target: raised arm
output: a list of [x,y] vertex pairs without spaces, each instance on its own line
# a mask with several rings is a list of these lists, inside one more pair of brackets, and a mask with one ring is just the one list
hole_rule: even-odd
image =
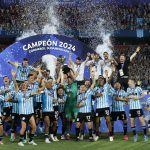
[[135,52],[130,56],[130,63],[133,59],[133,57],[134,59],[137,54],[141,49],[140,47],[137,47]]
[[7,61],[8,63],[16,67],[17,69],[18,67],[18,62]]
[[12,76],[12,79],[15,87],[15,91],[18,92],[19,90],[18,84],[17,84],[16,80],[15,76],[16,78],[16,73],[13,69],[11,72]]

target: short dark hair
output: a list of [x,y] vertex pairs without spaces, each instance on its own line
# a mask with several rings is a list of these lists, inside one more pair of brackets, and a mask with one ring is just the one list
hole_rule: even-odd
[[64,91],[64,86],[60,85],[57,89],[57,93],[59,89],[63,89]]
[[107,53],[108,55],[108,52],[106,50],[103,54]]
[[28,78],[32,76],[33,76],[33,74],[29,74],[28,77]]
[[81,58],[79,57],[77,57],[76,60],[81,60]]
[[121,53],[120,56],[122,56],[126,57],[125,53]]
[[72,79],[72,78],[73,77],[69,76],[66,78],[69,79],[69,78]]
[[4,74],[3,79],[7,77],[8,79],[8,77],[9,76],[5,75]]
[[23,58],[23,61],[28,61],[28,58]]

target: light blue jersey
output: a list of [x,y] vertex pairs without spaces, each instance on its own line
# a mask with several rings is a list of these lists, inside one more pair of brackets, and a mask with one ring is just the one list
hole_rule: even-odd
[[[149,97],[146,102],[146,107],[149,108],[150,108],[150,97]],[[150,111],[146,111],[148,112],[146,114],[150,121]]]
[[[137,97],[141,96],[142,94],[142,89],[139,87],[135,87],[134,89],[128,88],[127,90],[127,94],[128,96],[133,95]],[[129,109],[131,110],[138,109],[142,109],[142,107],[140,101],[141,100],[135,100],[129,99]]]
[[[14,83],[13,82],[9,82],[11,83],[7,86],[5,86],[5,85],[0,87],[0,91],[4,97],[5,99],[9,99],[7,98],[12,95],[12,93],[14,90]],[[12,103],[10,102],[4,102],[3,107],[8,107],[12,106]],[[7,92],[6,90],[7,88]]]
[[92,95],[93,93],[91,89],[88,90],[84,93],[79,94],[77,98],[77,103],[78,103],[82,102],[83,104],[83,106],[79,108],[79,112],[82,113],[91,113],[92,111]]
[[16,75],[16,80],[19,81],[24,81],[28,80],[28,76],[31,71],[36,70],[31,66],[24,67],[22,64],[18,64]]
[[53,101],[58,99],[57,98],[57,97],[55,89],[52,88],[50,89],[45,88],[44,92],[42,96],[42,111],[45,112],[50,112],[54,111],[53,105]]
[[114,90],[113,94],[111,95],[113,95],[112,108],[112,112],[116,112],[125,111],[124,107],[125,103],[126,102],[121,100],[119,101],[120,100],[115,100],[116,97],[123,98],[127,97],[126,96],[126,92],[123,90]]
[[95,87],[93,91],[95,96],[96,94],[101,93],[104,95],[100,97],[97,97],[95,98],[96,102],[96,109],[105,108],[109,107],[109,96],[111,92],[111,90],[113,90],[111,86],[107,83],[102,87],[98,87],[100,86]]
[[3,109],[4,97],[5,96],[0,95],[0,118],[2,115]]
[[12,101],[11,99],[12,105],[12,113],[19,114],[18,100],[17,100],[16,96],[16,92],[14,90],[12,93]]
[[[31,90],[33,92],[38,92],[39,87],[39,83],[40,82],[36,81],[32,84],[28,84],[28,90]],[[33,96],[34,100],[35,103],[40,102],[42,102],[42,94],[35,94],[37,95]]]
[[19,113],[19,114],[26,115],[33,114],[34,113],[33,98],[31,95],[31,91],[21,92],[23,91],[18,91],[15,96],[18,101]]

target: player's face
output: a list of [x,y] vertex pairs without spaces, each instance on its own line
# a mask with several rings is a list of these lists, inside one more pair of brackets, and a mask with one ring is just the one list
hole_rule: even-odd
[[71,78],[68,78],[68,84],[72,84],[72,82],[73,82]]
[[101,86],[103,86],[105,82],[103,78],[99,78],[98,80],[98,84]]
[[23,66],[26,66],[24,67],[28,66],[28,61],[23,61]]
[[67,74],[64,74],[64,79],[66,82],[67,78]]
[[35,80],[34,75],[33,75],[29,77],[29,83],[34,83],[34,78]]
[[129,80],[128,83],[129,87],[134,88],[135,86],[135,82],[133,80]]
[[52,88],[53,84],[53,80],[48,80],[50,81],[46,82],[46,88],[48,88],[48,89]]
[[85,85],[87,89],[88,88],[91,86],[91,82],[89,81],[85,81]]
[[64,91],[61,87],[58,91],[58,95],[62,96],[64,93]]
[[106,61],[109,57],[109,54],[106,52],[105,53],[104,51],[103,56]]
[[27,89],[27,83],[25,82],[21,84],[20,87],[21,92],[22,91],[26,91]]
[[114,86],[115,89],[120,89],[121,88],[121,84],[118,82],[116,82]]
[[96,55],[94,56],[95,60],[99,60],[99,55],[98,54],[94,54]]
[[76,64],[79,65],[81,64],[81,60],[76,59]]
[[38,72],[32,72],[32,73],[34,77],[34,79],[37,79],[38,74],[36,73]]
[[80,92],[83,93],[86,91],[86,86],[85,85],[81,85],[80,88]]
[[48,77],[50,76],[50,71],[46,71],[47,78]]
[[4,79],[3,80],[5,85],[8,84],[9,84],[9,78],[8,77],[4,77]]
[[124,63],[125,61],[125,56],[120,56],[120,63]]

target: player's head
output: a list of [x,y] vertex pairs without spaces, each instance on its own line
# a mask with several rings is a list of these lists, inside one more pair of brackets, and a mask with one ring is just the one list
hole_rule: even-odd
[[73,80],[71,76],[68,76],[67,79],[69,85],[73,83]]
[[63,86],[59,86],[57,89],[57,92],[58,96],[63,96],[64,94],[64,87]]
[[94,56],[95,60],[98,61],[100,57],[99,54],[96,53]]
[[49,77],[50,75],[50,70],[46,69],[46,76]]
[[108,52],[104,52],[103,55],[103,56],[105,60],[109,59],[109,55]]
[[120,63],[124,63],[126,59],[126,58],[125,54],[122,53],[119,58],[120,62]]
[[3,81],[5,85],[9,84],[10,80],[9,80],[8,76],[4,76],[3,79]]
[[97,82],[99,86],[105,86],[103,85],[107,82],[106,81],[104,77],[100,75],[98,78]]
[[67,74],[63,74],[64,76],[64,80],[66,81],[68,77],[68,75]]
[[49,89],[53,87],[53,79],[52,78],[48,80],[45,85],[46,85],[46,88]]
[[37,80],[38,73],[39,75],[38,71],[33,71],[29,73],[32,74],[33,74],[35,80],[36,78]]
[[82,58],[78,57],[76,59],[76,64],[79,65],[81,64],[81,59]]
[[91,84],[91,81],[87,79],[86,78],[85,83],[86,88],[90,88]]
[[22,91],[26,91],[28,87],[28,85],[26,81],[25,81],[21,83],[19,89]]
[[27,67],[29,62],[27,58],[24,58],[22,63],[24,67],[25,66],[26,68],[26,65]]
[[114,88],[117,89],[121,89],[121,84],[118,82],[117,81],[114,85]]
[[135,88],[136,84],[136,81],[133,79],[129,79],[128,82],[129,87],[131,88]]
[[86,91],[86,87],[85,84],[81,84],[80,87],[80,92],[83,93]]
[[33,84],[35,79],[34,74],[29,74],[28,76],[28,80],[30,84]]

